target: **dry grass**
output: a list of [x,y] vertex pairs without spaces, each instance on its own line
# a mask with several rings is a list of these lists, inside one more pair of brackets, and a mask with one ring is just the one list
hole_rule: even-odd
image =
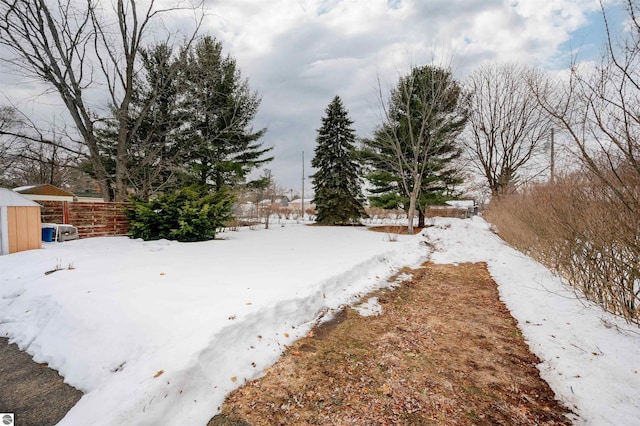
[[[383,225],[379,226],[373,226],[368,229],[375,232],[380,232],[390,234],[403,235],[407,235],[409,234],[407,226],[391,225]],[[425,228],[414,227],[413,236],[419,233]]]
[[376,293],[384,312],[377,317],[363,317],[349,307],[330,323],[321,326],[291,346],[283,357],[260,379],[246,384],[229,395],[219,414],[210,421],[209,425],[446,425],[553,425],[570,423],[565,416],[567,410],[557,404],[547,384],[540,379],[536,365],[539,361],[530,352],[509,312],[499,299],[496,287],[483,264],[441,265],[426,264],[395,290],[383,290]]
[[[624,174],[618,174],[617,179],[626,179],[619,189],[608,186],[586,172],[581,172],[559,179],[555,184],[534,186],[519,194],[513,194],[493,201],[483,216],[496,226],[503,239],[564,277],[588,298],[599,304],[605,309],[635,323],[640,323],[640,230],[639,226],[640,204],[635,200],[640,200],[640,183],[626,178]],[[624,193],[625,198],[620,198],[619,193]]]

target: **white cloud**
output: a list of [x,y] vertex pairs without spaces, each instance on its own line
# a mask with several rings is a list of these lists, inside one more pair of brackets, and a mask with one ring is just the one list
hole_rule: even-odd
[[[504,60],[534,63],[559,69],[558,60],[567,60],[561,56],[572,33],[589,23],[598,7],[596,0],[429,0],[207,0],[208,13],[202,30],[223,41],[226,51],[236,58],[244,76],[249,78],[251,87],[264,98],[254,127],[269,127],[263,143],[273,147],[276,158],[270,166],[282,186],[300,186],[300,151],[305,150],[308,172],[315,145],[316,132],[326,106],[335,95],[341,95],[360,136],[369,136],[379,121],[376,78],[380,77],[384,90],[396,84],[398,73],[403,73],[412,65],[422,65],[433,60],[437,63],[451,62],[458,78],[463,78],[472,68],[485,61]],[[166,25],[186,21],[188,16],[181,12],[174,23],[165,17]]]
[[369,136],[379,119],[379,108],[376,93],[376,78],[380,76],[384,88],[394,85],[399,73],[405,72],[410,65],[420,65],[434,60],[438,63],[450,62],[461,79],[474,67],[484,61],[497,60],[518,61],[548,65],[557,58],[559,47],[570,38],[573,31],[587,23],[587,18],[598,6],[594,0],[554,0],[543,2],[537,0],[437,1],[403,0],[395,3],[384,0],[278,1],[222,0],[210,4],[217,16],[208,28],[223,41],[255,88],[264,96],[258,121],[270,128],[264,140],[266,145],[275,145],[276,160],[270,165],[277,179],[285,186],[300,186],[300,151],[305,150],[308,162],[312,158],[317,127],[329,101],[337,94],[343,98],[360,136]]

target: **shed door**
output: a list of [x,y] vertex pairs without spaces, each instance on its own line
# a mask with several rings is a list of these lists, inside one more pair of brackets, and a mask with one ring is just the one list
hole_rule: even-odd
[[26,250],[40,248],[41,246],[41,230],[40,211],[39,207],[9,206],[7,209],[7,216],[9,249],[9,253],[13,253]]

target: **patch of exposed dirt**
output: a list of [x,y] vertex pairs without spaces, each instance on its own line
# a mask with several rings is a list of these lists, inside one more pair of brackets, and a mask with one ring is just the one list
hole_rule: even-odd
[[350,307],[329,326],[310,332],[308,336],[294,343],[264,377],[246,384],[228,396],[219,414],[208,425],[455,425],[562,425],[571,423],[566,415],[570,412],[555,401],[553,392],[540,377],[536,365],[540,362],[529,350],[508,310],[499,299],[497,289],[484,264],[437,265],[427,264],[413,272],[413,277],[394,290],[382,290],[375,293],[384,312],[376,317],[363,317]]
[[[408,226],[386,225],[382,225],[380,226],[375,226],[369,227],[369,230],[376,232],[380,232],[392,234],[408,235]],[[412,235],[420,233],[424,228],[420,227],[415,227]]]

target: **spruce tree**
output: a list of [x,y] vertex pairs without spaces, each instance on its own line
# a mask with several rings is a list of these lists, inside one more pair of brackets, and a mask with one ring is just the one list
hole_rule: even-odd
[[235,59],[229,55],[224,55],[221,42],[207,35],[192,47],[182,52],[183,69],[181,87],[185,101],[183,107],[189,118],[186,123],[187,142],[189,146],[186,162],[188,172],[185,178],[185,183],[210,184],[216,190],[241,183],[252,170],[271,161],[274,157],[265,157],[272,147],[264,148],[259,140],[267,129],[254,130],[251,124],[257,113],[261,99],[258,93],[251,91],[247,79],[243,79]]
[[352,127],[353,123],[344,107],[340,98],[336,96],[326,108],[321,127],[317,131],[315,154],[311,164],[318,170],[312,177],[315,195],[313,200],[316,205],[318,223],[328,225],[343,225],[356,223],[361,217],[365,216],[364,207],[364,197],[361,189],[360,166],[356,157],[355,146],[355,132]]

